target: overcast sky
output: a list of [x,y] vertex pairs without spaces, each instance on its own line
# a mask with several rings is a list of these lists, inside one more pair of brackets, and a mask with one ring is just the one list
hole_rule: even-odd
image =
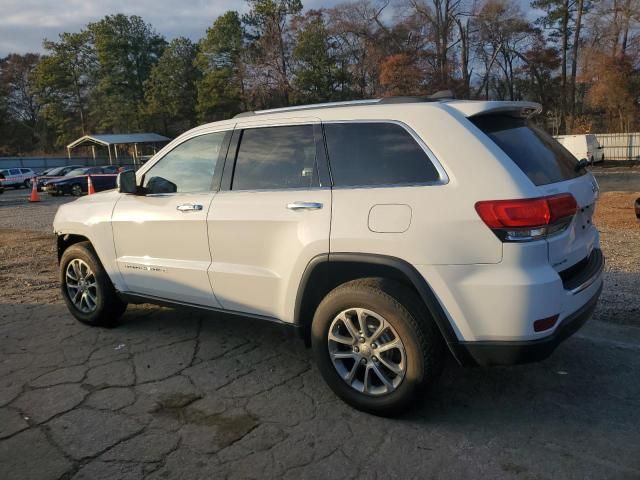
[[[203,37],[206,30],[217,16],[230,9],[246,11],[244,0],[7,0],[0,0],[0,57],[11,53],[42,52],[42,42],[44,38],[56,40],[60,32],[76,32],[82,29],[86,24],[100,19],[108,14],[121,13],[140,16],[160,33],[170,40],[178,36],[185,36],[195,41]],[[333,6],[341,0],[302,0],[306,8],[318,8],[322,6]]]

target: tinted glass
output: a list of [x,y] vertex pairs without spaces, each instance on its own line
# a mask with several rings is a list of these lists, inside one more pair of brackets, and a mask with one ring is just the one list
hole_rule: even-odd
[[313,187],[318,185],[315,163],[315,145],[312,125],[298,125],[292,126],[248,129],[243,132],[238,151],[232,186],[234,190],[305,188]]
[[424,151],[412,136],[400,125],[389,123],[331,123],[325,125],[325,133],[332,175],[335,186],[361,186],[407,184],[433,182],[439,179],[438,172]]
[[10,169],[10,174],[13,175],[20,175],[20,170],[18,169]]
[[79,169],[82,167],[74,166],[72,167],[65,167],[63,171],[64,176],[65,175],[68,175],[69,173]]
[[570,152],[548,134],[538,127],[524,120],[502,115],[487,115],[469,119],[480,129],[501,149],[510,157],[535,185],[544,185],[563,181],[578,177],[586,173],[584,169],[575,171],[577,160]]
[[27,174],[32,172],[30,171],[32,170],[23,168],[19,170],[22,172],[20,173]]
[[84,168],[79,168],[70,171],[65,175],[68,176],[75,176],[84,174],[88,169]]
[[145,174],[144,187],[148,188],[148,193],[175,193],[203,192],[211,190],[213,178],[218,158],[225,136],[225,131],[198,136],[190,139],[179,145],[168,153]]

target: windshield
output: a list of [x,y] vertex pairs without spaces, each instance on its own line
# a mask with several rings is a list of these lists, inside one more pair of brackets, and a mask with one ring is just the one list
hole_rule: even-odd
[[85,174],[88,169],[86,168],[79,168],[70,171],[64,176],[74,176],[81,175]]
[[481,130],[501,149],[508,155],[511,159],[528,177],[534,184],[540,186],[576,178],[586,173],[585,169],[576,170],[577,160],[570,152],[543,130],[524,119],[515,118],[504,115],[486,115],[469,118]]
[[46,173],[46,175],[52,176],[61,175],[63,171],[66,167],[58,167],[48,170]]

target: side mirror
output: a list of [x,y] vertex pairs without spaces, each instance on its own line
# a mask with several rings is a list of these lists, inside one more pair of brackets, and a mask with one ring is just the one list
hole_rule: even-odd
[[137,194],[138,190],[136,182],[136,178],[135,171],[131,170],[126,170],[118,174],[117,181],[117,188],[119,193],[132,194]]

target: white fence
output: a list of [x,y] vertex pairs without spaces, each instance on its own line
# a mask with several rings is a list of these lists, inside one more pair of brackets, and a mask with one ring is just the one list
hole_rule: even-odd
[[595,134],[600,145],[604,147],[605,160],[640,160],[640,132],[634,133],[623,133],[601,134]]

